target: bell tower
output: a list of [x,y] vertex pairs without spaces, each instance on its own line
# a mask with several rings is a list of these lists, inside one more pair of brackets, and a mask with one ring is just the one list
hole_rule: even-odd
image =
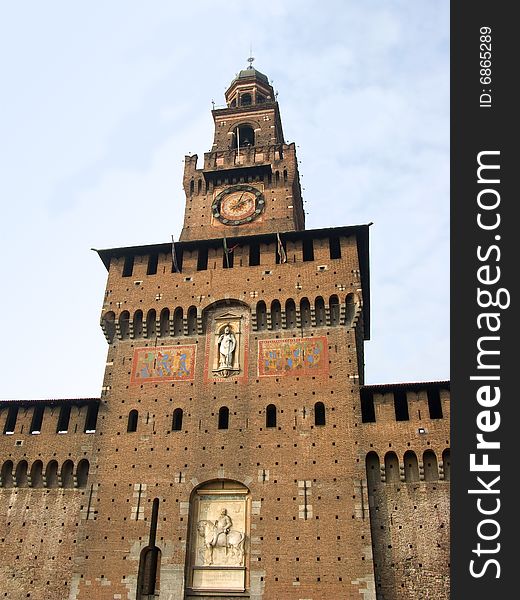
[[303,230],[305,225],[295,145],[285,143],[278,103],[272,86],[267,77],[252,66],[251,57],[249,68],[240,71],[225,92],[226,107],[212,109],[214,124],[214,139],[211,151],[204,154],[204,164],[202,169],[197,168],[197,155],[186,156],[183,182],[186,198],[184,224],[180,239],[184,241]]

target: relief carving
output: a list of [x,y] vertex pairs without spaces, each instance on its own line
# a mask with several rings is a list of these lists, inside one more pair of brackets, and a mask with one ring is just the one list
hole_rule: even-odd
[[207,566],[215,564],[220,565],[228,565],[243,566],[245,533],[231,529],[233,524],[231,518],[227,513],[227,509],[223,507],[217,520],[213,521],[207,520],[200,520],[197,524],[197,529],[198,533],[203,539],[204,546],[201,555],[202,563]]

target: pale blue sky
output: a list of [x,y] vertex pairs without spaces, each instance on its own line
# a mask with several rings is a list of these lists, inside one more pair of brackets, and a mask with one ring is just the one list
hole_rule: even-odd
[[445,0],[292,1],[246,3],[237,1],[192,3],[122,1],[78,3],[50,1],[0,4],[0,138],[3,271],[1,301],[2,329],[0,399],[99,396],[107,347],[98,325],[107,272],[92,249],[166,242],[180,234],[184,203],[182,176],[184,154],[209,151],[212,141],[211,100],[222,106],[226,87],[246,62],[252,44],[256,68],[268,75],[277,89],[286,140],[297,143],[308,228],[374,223],[370,230],[372,331],[365,355],[367,383],[449,379],[449,2]]

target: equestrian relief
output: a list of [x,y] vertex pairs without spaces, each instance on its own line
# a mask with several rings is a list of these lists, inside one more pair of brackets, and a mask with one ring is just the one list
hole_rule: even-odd
[[229,516],[226,508],[222,508],[219,516],[214,522],[207,520],[200,520],[197,524],[197,530],[199,534],[203,539],[204,548],[201,554],[202,561],[205,566],[215,565],[223,565],[243,566],[244,550],[245,533],[232,529],[233,523],[231,517]]

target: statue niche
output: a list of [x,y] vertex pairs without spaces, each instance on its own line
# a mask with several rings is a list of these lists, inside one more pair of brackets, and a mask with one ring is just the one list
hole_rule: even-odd
[[213,373],[218,376],[227,378],[240,372],[240,328],[240,319],[225,319],[223,323],[221,319],[216,319],[215,334],[215,340],[216,350],[214,354],[214,363]]

